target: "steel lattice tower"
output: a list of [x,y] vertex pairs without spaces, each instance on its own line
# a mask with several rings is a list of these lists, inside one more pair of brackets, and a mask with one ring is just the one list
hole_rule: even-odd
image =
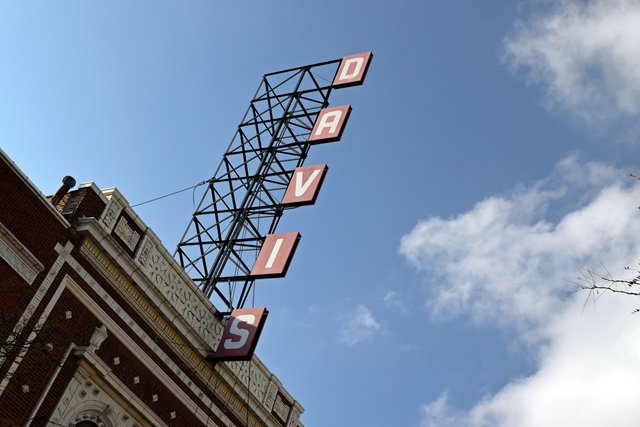
[[220,164],[204,190],[199,204],[177,248],[175,256],[185,271],[209,298],[216,297],[228,311],[243,307],[256,280],[249,275],[266,235],[274,233],[285,208],[280,202],[296,167],[302,166],[313,143],[307,141],[321,108],[329,106],[329,97],[333,88],[331,81],[336,74],[341,59],[329,61],[276,72],[265,75]]

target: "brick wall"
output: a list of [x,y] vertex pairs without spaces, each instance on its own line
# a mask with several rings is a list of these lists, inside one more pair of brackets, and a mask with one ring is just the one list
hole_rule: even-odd
[[[63,291],[62,295],[40,330],[36,339],[30,347],[19,367],[14,374],[6,390],[0,398],[0,407],[5,408],[1,411],[11,419],[19,420],[20,426],[27,422],[30,415],[58,367],[62,365],[64,353],[72,342],[80,346],[87,345],[95,327],[99,326],[98,322],[80,301],[67,291]],[[52,389],[48,394],[53,397],[48,403],[53,400],[57,402],[68,381],[75,370],[75,360],[67,360],[66,378],[61,377],[57,387]],[[24,384],[30,388],[27,393],[23,389]],[[66,315],[67,311],[73,314],[69,320]]]
[[12,232],[47,269],[52,265],[57,255],[53,249],[57,242],[63,242],[67,240],[68,230],[53,214],[46,206],[46,200],[38,197],[24,180],[16,174],[6,161],[0,156],[0,222]]
[[71,222],[75,219],[85,216],[99,218],[106,205],[101,196],[97,194],[94,188],[90,186],[86,186],[77,190],[71,191],[66,195],[62,199],[57,205],[56,208],[65,218]]

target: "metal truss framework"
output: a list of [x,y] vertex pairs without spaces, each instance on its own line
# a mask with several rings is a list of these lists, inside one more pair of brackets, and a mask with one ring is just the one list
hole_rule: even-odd
[[203,192],[201,200],[177,248],[175,256],[185,270],[208,298],[214,298],[229,311],[244,306],[256,281],[249,274],[266,235],[274,233],[285,208],[280,203],[296,167],[302,166],[312,145],[308,140],[320,110],[327,107],[332,87],[331,81],[337,72],[341,59],[265,74],[262,81],[219,166]]

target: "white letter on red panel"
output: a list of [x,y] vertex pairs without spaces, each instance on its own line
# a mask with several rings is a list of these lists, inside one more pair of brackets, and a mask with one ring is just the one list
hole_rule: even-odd
[[319,113],[310,137],[308,141],[319,142],[317,143],[338,141],[342,134],[345,125],[351,110],[350,105],[346,105],[342,106],[322,109]]
[[296,168],[281,203],[284,205],[297,205],[314,204],[328,168],[327,164],[316,165]]
[[243,314],[245,315],[240,315],[233,318],[229,330],[230,334],[240,338],[236,341],[231,338],[228,338],[223,341],[223,349],[236,350],[242,348],[247,344],[250,334],[249,330],[241,328],[242,322],[251,325],[255,323],[255,316],[250,314]]
[[358,54],[343,57],[340,65],[333,82],[333,87],[342,87],[358,85],[363,83],[373,54],[370,52],[366,52]]
[[295,232],[267,235],[254,265],[250,275],[254,277],[263,278],[284,277],[288,268],[300,238],[300,233]]
[[217,350],[210,358],[216,360],[250,360],[253,354],[266,319],[268,312],[265,308],[250,308],[246,309],[234,309],[231,314],[228,320]]

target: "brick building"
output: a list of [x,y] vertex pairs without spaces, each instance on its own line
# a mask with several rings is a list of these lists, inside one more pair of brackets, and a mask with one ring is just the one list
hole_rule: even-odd
[[64,195],[55,206],[34,186],[0,149],[0,198],[3,208],[0,212],[0,426],[127,426],[301,426],[299,419],[303,409],[255,355],[251,362],[221,362],[214,365],[205,358],[216,349],[223,330],[222,316],[195,286],[154,234],[140,219],[117,189],[100,190],[93,184],[84,184]]

